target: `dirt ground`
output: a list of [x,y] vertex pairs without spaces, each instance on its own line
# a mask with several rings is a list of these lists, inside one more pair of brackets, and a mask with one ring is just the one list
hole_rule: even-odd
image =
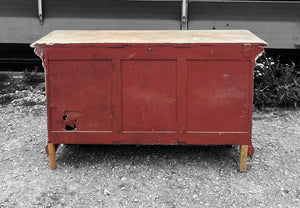
[[[239,150],[237,146],[230,148],[222,146],[138,146],[68,145],[60,146],[57,153],[57,167],[55,171],[49,169],[49,160],[44,151],[47,139],[46,108],[44,104],[25,106],[20,102],[14,102],[0,106],[0,207],[131,207],[248,207],[300,207],[300,110],[274,110],[262,112],[255,112],[253,118],[253,143],[255,150],[254,158],[248,158],[248,170],[244,173],[238,172]],[[39,94],[39,100],[45,95]]]

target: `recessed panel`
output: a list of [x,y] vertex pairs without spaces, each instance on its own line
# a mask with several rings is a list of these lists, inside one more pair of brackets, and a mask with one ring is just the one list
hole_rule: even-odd
[[188,78],[187,83],[188,87],[187,92],[187,131],[207,131],[230,132],[236,132],[238,131],[245,132],[249,130],[248,123],[248,115],[250,90],[249,79],[249,62],[245,61],[188,61]]
[[122,87],[122,131],[171,131],[176,130],[176,60],[159,60],[155,61],[149,60],[123,60],[121,65]]
[[49,82],[51,83],[49,91],[50,93],[51,130],[59,131],[63,130],[68,131],[111,131],[111,82],[112,66],[111,61],[49,61]]

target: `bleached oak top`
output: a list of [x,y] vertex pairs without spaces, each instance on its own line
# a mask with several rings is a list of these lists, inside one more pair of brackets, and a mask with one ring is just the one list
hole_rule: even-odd
[[110,31],[104,30],[100,31],[84,30],[58,30],[50,33],[39,40],[31,44],[31,47],[35,47],[40,44],[52,45],[55,44],[64,44],[97,43],[180,43],[178,44],[185,43],[250,43],[254,44],[267,45],[267,43],[250,32],[246,30],[187,30],[183,31],[177,30],[170,30],[148,31],[136,30],[126,31],[122,30]]

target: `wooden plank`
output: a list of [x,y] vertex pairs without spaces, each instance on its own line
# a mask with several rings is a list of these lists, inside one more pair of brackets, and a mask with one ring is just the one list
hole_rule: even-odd
[[31,47],[41,44],[51,45],[56,44],[65,44],[88,43],[255,43],[264,45],[268,44],[250,32],[246,30],[192,30],[188,31],[152,30],[153,31],[147,30],[125,30],[121,31],[115,30],[116,31],[93,30],[95,31],[87,30],[57,30],[50,33],[42,38],[31,45]]
[[247,155],[248,151],[248,145],[241,145],[240,148],[240,155],[239,168],[241,172],[245,172],[247,168],[247,159],[248,153]]
[[[244,59],[243,55],[244,49],[241,44],[216,44],[213,46],[208,44],[200,45],[201,44],[186,45],[186,47],[190,47],[188,54],[186,48],[179,46],[185,46],[182,44],[172,44],[172,46],[169,44],[159,44],[159,46],[154,44],[133,44],[126,46],[126,44],[113,44],[114,48],[109,48],[110,44],[92,44],[96,47],[86,47],[86,44],[71,44],[66,47],[48,47],[49,53],[48,59],[52,61],[57,60],[92,60],[96,59],[100,60],[121,59],[123,60],[132,59],[199,59],[200,56],[202,60],[222,60],[239,60]],[[147,49],[152,46],[151,52]],[[72,53],[72,56],[68,55]]]
[[49,131],[49,136],[53,142],[57,143],[76,144],[114,144],[118,141],[123,144],[174,144],[174,138],[180,138],[180,142],[182,143],[194,145],[195,144],[203,144],[207,145],[212,144],[224,145],[229,144],[233,144],[237,145],[244,144],[249,142],[249,133],[245,132],[201,132],[184,134],[182,133],[178,133],[175,131],[132,131],[122,132],[122,134],[118,133],[90,131]]
[[121,63],[120,59],[113,59],[112,62],[112,70],[113,68],[112,75],[112,89],[111,93],[112,111],[112,121],[111,119],[112,125],[112,131],[116,133],[120,133],[121,131],[121,126],[122,128],[121,121],[122,117],[121,110]]
[[178,133],[182,133],[186,131],[187,113],[186,114],[187,108],[187,61],[184,59],[178,59],[177,62],[177,131]]

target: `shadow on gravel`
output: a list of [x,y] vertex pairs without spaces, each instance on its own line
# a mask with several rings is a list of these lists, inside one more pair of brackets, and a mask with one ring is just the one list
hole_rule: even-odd
[[179,146],[167,145],[64,145],[59,148],[57,156],[57,163],[76,168],[83,167],[101,166],[102,165],[123,166],[127,164],[136,166],[149,165],[153,164],[154,166],[163,168],[165,165],[176,164],[180,164],[184,165],[201,163],[202,164],[206,164],[211,167],[216,165],[225,166],[232,166],[235,170],[237,167],[239,155],[239,147],[234,145],[190,145]]

